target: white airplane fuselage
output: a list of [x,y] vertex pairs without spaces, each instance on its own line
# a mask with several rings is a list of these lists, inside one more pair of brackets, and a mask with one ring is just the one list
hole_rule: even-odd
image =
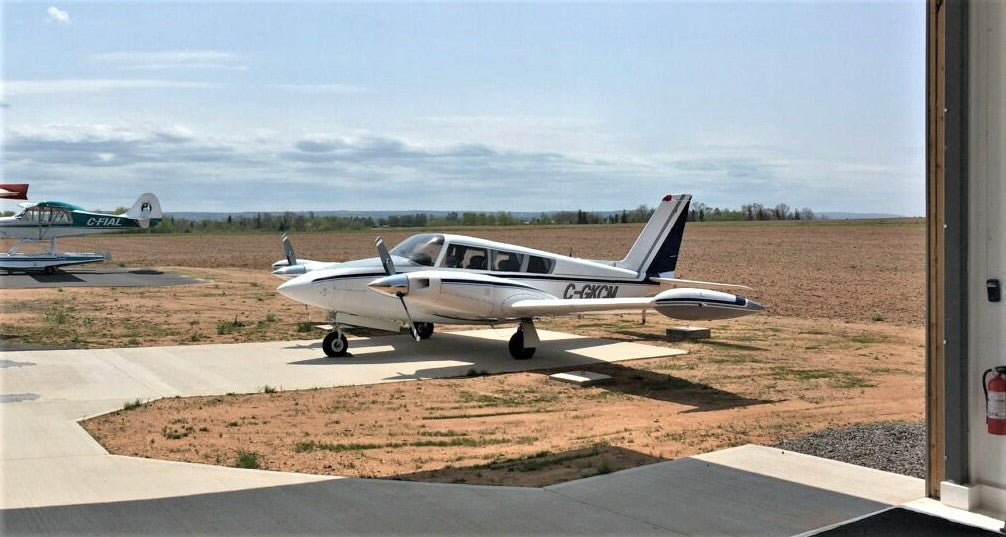
[[[448,240],[462,239],[466,245],[474,245],[521,254],[540,256],[554,261],[555,269],[549,274],[436,267],[446,273],[456,272],[459,276],[477,274],[509,280],[527,286],[527,298],[616,298],[649,296],[660,290],[660,285],[649,281],[632,271],[597,262],[566,257],[512,245],[468,237],[447,235]],[[347,312],[364,317],[404,320],[402,305],[396,298],[375,292],[367,285],[386,274],[378,257],[344,263],[335,268],[311,271],[279,285],[279,292],[295,300],[333,312]],[[502,304],[497,292],[507,284],[484,285],[475,290],[471,281],[453,281],[445,277],[440,279],[440,298],[436,312],[418,304],[409,306],[414,321],[442,324],[488,324],[515,318],[507,315],[500,307],[494,316],[464,315],[464,311],[475,310],[468,303],[481,297],[486,305]],[[393,256],[395,266],[402,274],[434,268],[417,264],[404,257]]]

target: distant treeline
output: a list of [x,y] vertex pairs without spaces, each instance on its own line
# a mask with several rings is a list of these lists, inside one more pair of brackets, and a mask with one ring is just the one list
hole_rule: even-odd
[[[525,224],[544,225],[609,224],[646,223],[655,209],[641,204],[636,209],[617,212],[563,211],[543,212],[533,218],[519,217],[507,211],[493,212],[451,212],[441,215],[422,213],[391,215],[382,217],[317,215],[312,212],[257,213],[251,216],[241,215],[218,220],[192,220],[167,216],[153,229],[154,233],[249,231],[310,232],[361,230],[386,227],[395,228],[465,227],[488,226],[509,226]],[[755,203],[743,205],[739,210],[717,208],[696,202],[688,213],[688,221],[800,220],[811,220],[816,217],[810,208],[791,210],[787,204],[779,204],[771,208]]]
[[[642,204],[635,209],[610,212],[571,211],[543,212],[534,217],[517,216],[509,212],[450,212],[439,215],[421,213],[381,216],[383,217],[317,215],[313,212],[263,212],[250,215],[231,215],[223,219],[187,219],[166,215],[158,226],[150,229],[155,233],[228,232],[282,231],[310,232],[363,230],[384,227],[401,228],[504,226],[527,224],[546,225],[609,224],[646,223],[655,209]],[[742,205],[739,210],[710,207],[702,203],[693,203],[688,214],[688,221],[802,220],[811,220],[815,218],[814,212],[808,208],[793,210],[786,204],[779,204],[771,208],[755,203]],[[113,213],[125,213],[126,207],[116,209]]]

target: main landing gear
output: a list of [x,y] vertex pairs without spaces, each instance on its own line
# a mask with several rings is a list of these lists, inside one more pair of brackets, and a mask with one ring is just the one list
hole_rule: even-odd
[[416,328],[416,332],[420,339],[424,340],[429,339],[433,335],[434,331],[434,324],[427,322],[418,322],[413,324]]
[[514,335],[510,338],[508,346],[511,356],[515,359],[520,360],[524,360],[532,358],[540,341],[532,319],[522,319],[518,328]]

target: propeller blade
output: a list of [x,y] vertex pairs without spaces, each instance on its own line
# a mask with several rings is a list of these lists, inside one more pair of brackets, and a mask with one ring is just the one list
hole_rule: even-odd
[[379,235],[374,242],[385,271],[389,275],[394,275],[396,272],[392,259],[382,239]]
[[282,242],[285,254],[289,266],[297,265],[297,259],[293,249],[292,244],[287,234],[282,235]]
[[421,339],[416,328],[416,326],[411,317],[411,315],[408,309],[403,295],[399,295],[398,297],[401,303],[406,314],[411,332],[416,342],[420,342]]

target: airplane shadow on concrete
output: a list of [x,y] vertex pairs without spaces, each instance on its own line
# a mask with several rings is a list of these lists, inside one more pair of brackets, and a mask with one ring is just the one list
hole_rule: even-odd
[[61,271],[57,271],[53,274],[33,273],[28,274],[32,279],[39,283],[51,284],[62,283],[77,283],[84,282],[83,279],[71,273]]
[[[591,447],[559,452],[543,452],[523,457],[495,460],[485,464],[463,467],[451,467],[396,475],[385,478],[390,480],[482,485],[497,485],[537,487],[614,472],[625,469],[664,462],[668,459],[617,446],[599,444]],[[524,485],[514,485],[514,475],[519,476],[523,473],[532,478]],[[542,481],[540,476],[552,474]]]
[[[566,371],[585,370],[610,375],[612,379],[596,386],[605,390],[690,406],[686,413],[719,410],[780,402],[782,401],[750,398],[704,384],[658,372],[631,367],[632,361],[610,362],[585,356],[576,352],[612,342],[591,338],[575,338],[544,341],[533,359],[527,360],[514,360],[509,356],[505,341],[501,341],[446,333],[436,335],[429,340],[417,343],[407,335],[382,337],[363,340],[350,340],[350,354],[344,357],[334,358],[325,356],[289,362],[292,365],[316,365],[327,366],[424,362],[450,360],[463,363],[448,366],[417,369],[413,372],[396,374],[384,380],[410,380],[465,377],[474,374],[495,374],[528,371],[545,375]],[[320,347],[320,343],[311,343],[310,348]],[[359,354],[353,356],[354,347]]]

